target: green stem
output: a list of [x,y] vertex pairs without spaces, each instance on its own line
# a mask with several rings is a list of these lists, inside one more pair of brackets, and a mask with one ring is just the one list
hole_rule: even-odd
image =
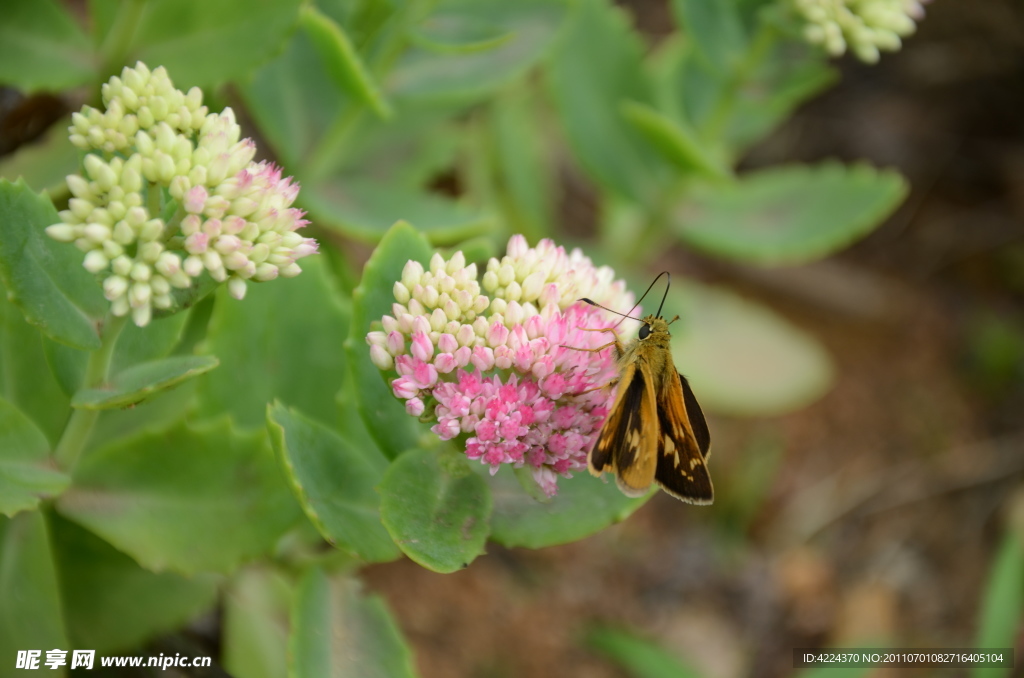
[[735,107],[737,95],[739,90],[751,76],[752,72],[761,62],[765,54],[775,41],[777,34],[773,27],[767,22],[761,22],[754,41],[750,46],[742,62],[737,66],[720,93],[705,129],[705,137],[712,139],[720,139],[731,116]]
[[100,52],[105,58],[105,70],[110,73],[116,73],[124,63],[127,58],[132,39],[136,32],[143,10],[144,4],[143,0],[131,0],[120,4],[120,10],[117,14],[100,48]]
[[[71,472],[88,441],[100,413],[98,410],[84,409],[74,409],[55,450],[54,455],[59,467]],[[127,321],[127,316],[118,317],[112,315],[104,322],[101,347],[89,355],[83,387],[90,388],[98,387],[106,382],[114,350],[119,336]]]

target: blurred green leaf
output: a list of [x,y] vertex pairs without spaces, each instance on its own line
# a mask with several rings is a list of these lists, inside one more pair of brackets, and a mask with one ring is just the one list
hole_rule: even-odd
[[672,0],[672,6],[677,22],[685,35],[693,42],[698,52],[715,71],[728,75],[733,69],[736,63],[744,55],[746,38],[736,5],[735,0],[716,0],[712,2],[705,0]]
[[[1019,534],[1008,529],[997,551],[985,585],[975,647],[980,648],[1016,648],[1024,615],[1024,545]],[[971,671],[972,678],[1009,676],[1012,670],[1008,667],[1000,669],[989,669],[976,668]]]
[[97,75],[97,64],[88,38],[63,4],[54,0],[5,0],[2,8],[3,20],[0,24],[0,82],[26,91],[66,89],[91,82]]
[[282,54],[257,70],[251,79],[240,84],[239,88],[247,108],[283,166],[291,170],[304,167],[304,161],[321,142],[328,128],[335,119],[347,99],[334,84],[307,33],[299,30],[290,38]]
[[20,511],[37,508],[41,499],[59,495],[71,481],[67,475],[56,468],[50,458],[50,445],[45,436],[28,417],[7,401],[0,397],[0,513],[11,516]]
[[583,0],[573,16],[568,33],[560,42],[549,67],[551,93],[570,144],[584,169],[598,182],[624,196],[639,202],[652,202],[654,196],[670,177],[668,166],[621,115],[620,106],[625,100],[651,104],[653,92],[642,66],[643,44],[641,38],[631,27],[624,11],[605,0]]
[[197,390],[197,380],[189,380],[176,388],[162,392],[133,407],[126,409],[101,410],[99,419],[93,431],[86,449],[90,450],[102,448],[117,440],[135,436],[144,432],[157,432],[168,428],[181,419],[193,408]]
[[634,102],[626,101],[620,107],[623,115],[628,122],[635,127],[664,158],[682,172],[694,172],[713,179],[719,179],[731,176],[730,170],[713,157],[694,137],[690,130],[651,107]]
[[553,187],[556,183],[549,157],[550,145],[542,133],[543,126],[536,102],[539,93],[532,87],[523,86],[509,89],[494,100],[488,118],[493,145],[493,155],[499,195],[512,232],[525,234],[531,243],[550,233],[554,208]]
[[[13,518],[0,517],[0,600],[4,601],[0,608],[0,662],[5,675],[13,675],[18,650],[64,648],[68,647],[61,610],[60,593],[46,525],[41,513],[33,511],[23,513]],[[40,668],[45,669],[45,652],[40,661]]]
[[62,118],[51,126],[40,140],[22,146],[12,153],[0,159],[0,176],[13,181],[21,177],[34,191],[45,191],[59,194],[65,190],[65,177],[77,171],[80,161],[80,150],[69,142],[67,129],[71,118]]
[[771,416],[800,409],[824,394],[832,386],[834,371],[828,353],[817,341],[765,307],[749,301],[723,289],[676,281],[666,312],[679,313],[684,321],[673,326],[672,349],[676,369],[687,377],[701,405],[706,409],[725,414],[741,416]]
[[427,50],[442,53],[468,53],[496,48],[502,43],[514,37],[513,32],[483,16],[468,15],[462,12],[442,11],[431,15],[411,33],[410,38],[417,45]]
[[390,106],[384,98],[348,36],[339,24],[312,5],[305,5],[300,14],[302,25],[316,48],[327,71],[335,82],[342,90],[368,106],[380,117],[389,117],[392,113]]
[[[204,0],[148,0],[142,6],[124,61],[131,64],[140,59],[150,67],[165,66],[177,87],[186,89],[192,86],[212,86],[250,74],[254,66],[268,59],[279,50],[297,22],[301,0],[221,0],[211,3]],[[118,0],[93,0],[93,4],[110,4]],[[107,59],[118,59],[122,54],[106,54]]]
[[43,337],[39,331],[26,322],[21,311],[8,300],[4,288],[0,285],[0,394],[31,418],[47,437],[51,444],[55,445],[63,431],[70,412],[69,399],[65,396],[50,370],[43,352]]
[[416,446],[419,426],[392,393],[388,381],[392,376],[385,375],[371,362],[365,336],[372,328],[371,323],[378,323],[385,314],[391,314],[394,301],[393,284],[401,279],[402,272],[407,262],[414,259],[427,267],[433,252],[426,238],[408,223],[398,222],[387,232],[365,265],[361,281],[353,293],[353,309],[350,335],[344,345],[354,381],[359,387],[359,409],[367,428],[384,454],[391,460],[404,451]]
[[303,273],[292,279],[279,279],[267,284],[251,284],[245,299],[238,301],[229,296],[226,289],[220,290],[203,351],[218,356],[222,365],[200,381],[200,411],[217,415],[227,411],[242,428],[265,427],[267,404],[277,398],[332,426],[336,423],[334,395],[340,386],[346,367],[341,343],[348,334],[351,311],[334,288],[324,261],[317,257],[302,259]]
[[413,561],[435,572],[448,573],[465,567],[484,552],[484,544],[489,532],[489,520],[492,510],[492,496],[484,479],[472,471],[463,454],[430,449],[408,451],[393,462],[378,487],[381,497],[381,519],[395,542]]
[[572,479],[558,479],[558,493],[550,501],[540,502],[526,494],[512,473],[504,469],[492,477],[484,465],[478,471],[487,475],[487,481],[494,499],[494,509],[491,519],[491,539],[507,547],[522,547],[536,549],[577,541],[626,518],[647,501],[649,497],[630,498],[622,494],[612,482],[593,477],[585,470],[575,472]]
[[182,425],[161,433],[141,435],[92,452],[78,463],[72,488],[62,496],[57,505],[62,514],[93,531],[155,572],[169,569],[188,574],[204,571],[229,572],[244,561],[269,551],[281,535],[302,515],[284,480],[264,432],[243,435],[233,431],[227,418],[192,427]]
[[83,349],[95,349],[101,346],[96,324],[105,314],[108,305],[95,278],[82,267],[82,253],[72,245],[56,242],[47,236],[44,229],[60,221],[57,211],[47,196],[33,193],[22,179],[13,184],[0,178],[0,265],[0,276],[8,292],[8,298],[21,308],[27,320],[55,340]]
[[307,516],[326,539],[340,548],[353,552],[366,562],[382,562],[397,559],[401,554],[380,521],[380,497],[375,490],[389,464],[376,447],[357,447],[350,439],[276,403],[267,408],[267,425],[273,443],[295,493]]
[[848,245],[875,228],[902,202],[908,190],[905,180],[896,172],[879,170],[863,165],[847,166],[830,163],[814,167],[792,166],[761,170],[744,176],[734,183],[699,187],[674,215],[675,232],[687,243],[718,256],[768,265],[790,264],[819,259]]
[[463,26],[470,22],[490,24],[494,32],[503,31],[509,34],[508,40],[489,40],[490,49],[459,50],[453,51],[424,47],[415,47],[405,52],[387,78],[386,87],[394,98],[409,101],[456,101],[470,103],[494,92],[538,63],[551,47],[567,14],[566,3],[555,0],[522,0],[513,3],[502,0],[446,0],[426,21],[427,28],[457,22]]
[[639,678],[701,678],[701,674],[671,653],[651,642],[637,637],[627,632],[605,627],[592,630],[587,636],[587,644],[610,658],[625,669],[632,676]]
[[340,678],[363,677],[412,678],[416,675],[410,650],[381,598],[362,594],[357,581],[340,576],[328,577],[320,568],[309,568],[299,583],[293,615],[292,633],[289,643],[290,675],[294,678]]
[[167,358],[141,363],[116,374],[106,383],[99,387],[81,389],[72,398],[71,405],[76,408],[98,410],[129,407],[139,403],[164,390],[174,387],[187,380],[210,371],[219,365],[217,358],[210,356],[173,356]]
[[287,654],[289,630],[289,612],[292,604],[293,586],[289,580],[271,569],[250,567],[239,571],[231,581],[224,596],[224,620],[222,642],[222,661],[225,669],[235,678],[277,678],[288,675]]
[[172,631],[214,605],[217,597],[219,577],[202,573],[189,579],[173,573],[154,573],[143,569],[135,561],[92,533],[59,516],[52,516],[53,545],[69,638],[73,646],[90,648],[102,653],[132,648],[162,633]]
[[405,188],[393,185],[340,176],[304,186],[301,202],[319,224],[336,230],[352,238],[369,243],[377,243],[396,221],[409,217],[416,219],[417,228],[435,244],[449,244],[493,230],[493,217],[475,209],[424,190]]

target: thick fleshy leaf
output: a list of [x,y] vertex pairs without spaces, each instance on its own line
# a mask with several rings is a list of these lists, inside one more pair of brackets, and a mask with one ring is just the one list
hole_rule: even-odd
[[627,632],[611,628],[597,628],[587,634],[587,644],[610,658],[628,671],[630,675],[639,678],[701,678],[702,674],[682,662],[676,656],[655,644]]
[[73,487],[58,500],[59,512],[85,526],[153,571],[169,569],[188,574],[205,571],[226,572],[270,550],[280,536],[302,515],[277,465],[264,432],[243,435],[232,430],[229,421],[225,419],[191,427],[183,425],[158,434],[145,434],[93,452],[78,462]]
[[308,158],[322,143],[329,127],[336,119],[348,99],[334,84],[308,35],[303,31],[297,31],[288,42],[282,53],[257,71],[251,79],[240,84],[239,88],[247,108],[284,167],[304,167]]
[[53,339],[80,348],[92,350],[101,346],[96,323],[105,313],[108,305],[95,278],[82,267],[82,253],[70,244],[56,242],[47,236],[44,229],[61,221],[49,197],[33,193],[22,179],[13,184],[0,178],[0,276],[12,301],[21,308],[27,320]]
[[0,177],[13,181],[21,178],[35,191],[45,191],[58,194],[65,190],[65,177],[77,171],[80,161],[80,150],[69,142],[67,128],[70,122],[70,118],[65,118],[53,124],[41,139],[18,148],[14,153],[0,159]]
[[350,96],[370,107],[378,116],[387,117],[392,114],[391,108],[381,94],[377,85],[363,63],[351,40],[338,23],[311,5],[306,5],[300,14],[302,25],[316,48],[327,71],[338,86]]
[[334,426],[336,419],[334,396],[343,381],[345,362],[342,344],[349,331],[350,310],[336,291],[321,257],[302,259],[303,272],[298,277],[250,285],[246,298],[241,301],[230,298],[225,288],[219,294],[203,350],[220,358],[221,366],[200,381],[200,406],[202,411],[213,413],[228,412],[243,428],[264,428],[267,404],[276,399],[297,407],[323,423]]
[[36,508],[41,499],[56,496],[66,488],[70,481],[68,476],[55,467],[50,457],[50,445],[45,436],[27,416],[6,400],[0,398],[0,513],[11,516],[20,511]]
[[210,608],[216,601],[220,577],[202,573],[189,578],[173,573],[153,573],[142,568],[132,559],[92,533],[59,516],[53,516],[51,522],[54,550],[69,638],[73,646],[94,649],[101,653],[133,648],[159,634],[173,630]]
[[701,406],[706,410],[738,416],[770,416],[800,409],[824,394],[832,385],[834,372],[829,355],[817,341],[765,307],[749,301],[723,289],[678,282],[673,285],[674,300],[665,306],[682,315],[683,321],[672,327],[672,350],[676,369],[686,376]]
[[353,293],[353,310],[350,336],[344,345],[355,383],[359,384],[359,409],[368,429],[385,455],[390,459],[415,446],[420,427],[394,396],[387,381],[396,375],[383,375],[370,359],[365,336],[384,315],[392,313],[394,283],[400,280],[405,264],[412,259],[428,266],[432,250],[425,237],[408,223],[398,222],[387,232],[365,265],[361,282]]
[[271,439],[297,496],[307,516],[326,539],[340,548],[353,552],[367,562],[378,562],[396,559],[401,553],[380,521],[380,497],[374,490],[389,464],[376,447],[359,447],[346,435],[341,435],[277,403],[267,409],[267,424]]
[[714,69],[724,75],[731,74],[736,64],[744,56],[746,38],[735,0],[717,0],[710,2],[703,0],[673,0],[672,7],[681,30],[695,45],[700,55]]
[[108,382],[99,387],[81,389],[73,397],[71,403],[74,408],[98,410],[129,407],[142,402],[162,391],[174,387],[187,380],[210,371],[220,363],[214,356],[174,356],[158,360],[142,363],[129,368],[117,374]]
[[4,19],[0,24],[0,83],[29,91],[44,89],[59,90],[89,83],[97,76],[97,61],[94,57],[89,40],[66,7],[56,0],[5,0],[2,10]]
[[485,480],[473,471],[462,454],[434,449],[408,451],[392,463],[378,488],[381,495],[381,519],[394,540],[406,555],[419,564],[436,572],[449,573],[465,567],[484,552],[484,544],[490,530],[489,524],[493,503],[490,491]]
[[43,664],[46,649],[68,647],[61,611],[59,587],[45,521],[41,513],[34,511],[21,514],[11,519],[0,517],[0,600],[4,601],[0,608],[0,663],[6,675],[14,675],[18,650],[37,649],[44,651],[39,663],[39,669],[48,670]]
[[225,669],[235,678],[277,678],[288,675],[287,650],[290,626],[289,619],[294,587],[287,578],[268,568],[249,567],[242,570],[231,580],[224,597],[224,619],[221,657]]
[[338,575],[329,578],[319,567],[307,569],[298,587],[292,622],[292,631],[289,643],[290,675],[294,678],[413,678],[415,674],[411,652],[381,598],[374,595],[362,595],[358,581]]
[[631,123],[664,158],[682,172],[694,172],[715,179],[728,177],[731,173],[725,166],[700,144],[689,129],[653,108],[636,102],[625,102],[622,107],[622,112],[626,120]]
[[320,224],[367,243],[377,243],[395,222],[408,217],[414,219],[418,229],[429,237],[432,243],[441,245],[450,244],[494,230],[493,217],[476,209],[421,189],[399,187],[363,180],[355,180],[341,176],[303,186],[302,204]]
[[411,33],[411,38],[414,43],[430,51],[445,53],[465,53],[492,49],[513,37],[513,33],[504,27],[481,16],[468,15],[461,12],[441,11],[431,15]]
[[[538,501],[527,494],[512,473],[503,469],[488,480],[494,500],[494,511],[491,518],[491,539],[507,547],[540,548],[577,541],[626,518],[646,502],[649,497],[631,498],[622,494],[611,480],[592,477],[586,470],[576,471],[571,479],[562,478],[558,479],[558,493],[548,501]],[[481,473],[488,474],[485,468]]]
[[463,26],[472,21],[489,24],[492,37],[503,32],[508,35],[507,39],[491,39],[469,50],[438,50],[435,45],[425,45],[408,50],[387,78],[386,88],[394,98],[418,101],[456,101],[468,103],[492,93],[539,62],[552,46],[567,13],[566,3],[553,0],[522,0],[515,2],[500,0],[447,0],[425,21],[427,30],[456,22]]
[[[130,367],[166,356],[179,343],[189,315],[187,311],[164,318],[155,319],[146,326],[141,328],[131,323],[127,324],[118,337],[111,360],[110,373],[117,375]],[[83,385],[89,353],[44,338],[44,349],[48,363],[62,389],[68,396],[73,396]]]
[[52,445],[56,444],[66,424],[70,411],[69,401],[48,367],[43,348],[43,337],[39,331],[26,322],[21,311],[7,300],[4,289],[0,285],[0,394],[31,418],[44,433]]
[[621,195],[639,202],[648,202],[670,177],[669,167],[621,115],[620,106],[625,101],[652,103],[653,93],[642,67],[643,44],[641,38],[631,27],[624,11],[605,0],[584,0],[572,18],[568,32],[561,40],[549,67],[551,93],[572,148],[584,169],[597,181]]
[[791,166],[761,170],[742,177],[734,183],[699,188],[674,214],[674,229],[687,243],[718,256],[769,265],[800,263],[821,258],[847,246],[875,228],[902,202],[908,191],[906,182],[898,173],[859,165],[850,166],[828,163],[817,167]]
[[[975,648],[1010,648],[1015,646],[1024,616],[1024,545],[1019,534],[1011,529],[1005,535],[992,563],[982,600]],[[972,678],[981,678],[985,676],[1010,676],[1011,670],[978,669],[971,671]]]
[[[219,84],[248,74],[254,66],[269,58],[278,51],[297,22],[301,0],[222,0],[212,3],[201,0],[150,0],[140,6],[136,26],[124,60],[132,64],[139,59],[151,67],[165,66],[178,88]],[[93,0],[107,5],[115,0]],[[116,58],[124,55],[107,54],[107,58]]]

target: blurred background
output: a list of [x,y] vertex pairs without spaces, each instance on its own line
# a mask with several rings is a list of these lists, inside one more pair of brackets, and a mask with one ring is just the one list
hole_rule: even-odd
[[[657,244],[658,258],[632,266],[710,285],[692,302],[681,281],[674,299],[707,307],[684,316],[684,323],[717,317],[706,308],[740,309],[703,341],[697,327],[681,332],[677,368],[690,375],[711,424],[716,504],[709,508],[688,506],[660,493],[628,519],[580,542],[533,551],[489,544],[487,555],[455,575],[434,574],[405,559],[361,569],[366,586],[386,598],[425,678],[473,677],[674,675],[629,671],[644,651],[665,651],[654,663],[672,672],[672,661],[704,678],[770,678],[793,675],[792,647],[872,646],[969,647],[1009,636],[1023,654],[1021,554],[1012,534],[1024,536],[1024,139],[1024,8],[1018,0],[936,0],[904,48],[869,66],[849,56],[834,61],[841,78],[741,155],[739,173],[787,163],[837,160],[897,169],[909,182],[909,195],[883,225],[836,255],[811,263],[768,268],[701,253],[673,238]],[[557,146],[548,157],[552,237],[587,248],[608,237],[609,203],[565,147]],[[64,117],[89,97],[83,94],[33,94],[0,88],[0,155],[46,177],[53,172],[16,153],[63,136]],[[322,143],[316,130],[270,123],[300,120],[274,108],[280,74],[271,66],[212,95],[234,107],[247,130],[292,174],[285,139],[305,136],[310,149]],[[347,290],[374,243],[362,225],[406,204],[353,206],[310,181],[309,208],[321,237],[338,245],[333,268]],[[675,30],[667,0],[635,0],[618,3],[653,50]],[[151,653],[185,647],[217,654],[220,608],[146,646]],[[479,190],[472,175],[446,167],[450,148],[408,173],[427,181],[433,195],[460,198]],[[441,246],[493,232],[468,217],[457,228],[427,230]],[[757,350],[762,332],[782,340],[777,363],[765,364]],[[405,130],[417,142],[432,136],[429,115]],[[351,207],[337,225],[320,216]],[[514,231],[515,219],[505,220],[497,241]],[[713,348],[718,359],[708,367],[700,358]],[[616,232],[630,234],[628,209]],[[924,675],[967,675],[957,670],[919,672]],[[457,119],[473,132],[472,112]],[[648,644],[622,649],[631,637]],[[593,255],[608,264],[610,248]],[[356,168],[371,176],[376,164]],[[67,5],[83,15],[84,2]]]

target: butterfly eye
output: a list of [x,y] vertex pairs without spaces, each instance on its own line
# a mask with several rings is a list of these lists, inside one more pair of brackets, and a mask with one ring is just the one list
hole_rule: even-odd
[[644,324],[640,329],[638,335],[639,339],[642,340],[647,338],[651,331],[650,325]]

